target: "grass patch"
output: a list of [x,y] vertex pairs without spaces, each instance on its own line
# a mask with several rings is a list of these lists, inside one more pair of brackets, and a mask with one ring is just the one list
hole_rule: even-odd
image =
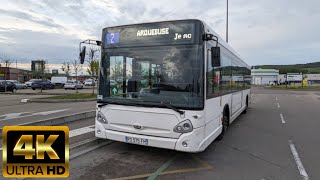
[[280,90],[320,90],[320,86],[309,86],[305,87],[297,86],[287,86],[289,87],[283,86],[271,86],[271,89]]
[[95,93],[94,95],[90,94],[79,93],[77,94],[70,94],[58,96],[54,96],[45,98],[42,99],[58,99],[56,100],[63,99],[89,99],[96,98],[96,97]]
[[303,68],[303,70],[307,70],[309,74],[310,73],[316,74],[320,73],[320,67],[315,67],[313,68]]

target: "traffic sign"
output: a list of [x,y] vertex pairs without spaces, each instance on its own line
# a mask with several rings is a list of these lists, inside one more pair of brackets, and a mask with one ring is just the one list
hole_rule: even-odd
[[112,95],[117,95],[118,94],[118,90],[117,87],[113,87],[111,91],[112,91]]

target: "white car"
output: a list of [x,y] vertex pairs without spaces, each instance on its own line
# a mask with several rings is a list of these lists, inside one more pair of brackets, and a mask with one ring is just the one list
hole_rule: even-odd
[[25,85],[28,87],[31,87],[32,83],[41,79],[32,79],[26,82],[25,81]]
[[110,86],[117,86],[117,82],[114,80],[110,80]]
[[65,90],[70,89],[82,89],[83,87],[83,83],[82,85],[80,81],[71,80],[73,81],[67,81],[64,86],[64,88]]
[[6,80],[9,81],[15,84],[17,89],[26,89],[27,87],[27,85],[20,82],[16,80]]
[[84,86],[95,86],[95,81],[91,79],[88,79],[84,81]]

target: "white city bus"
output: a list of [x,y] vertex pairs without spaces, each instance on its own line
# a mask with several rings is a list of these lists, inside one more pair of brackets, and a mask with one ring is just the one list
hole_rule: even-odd
[[250,67],[244,63],[231,47],[225,42],[210,28],[203,22],[199,20],[179,20],[171,21],[137,24],[103,28],[102,39],[102,50],[99,77],[99,89],[95,127],[95,137],[142,145],[188,152],[202,152],[216,139],[221,139],[225,133],[227,128],[241,113],[245,113],[250,99]]

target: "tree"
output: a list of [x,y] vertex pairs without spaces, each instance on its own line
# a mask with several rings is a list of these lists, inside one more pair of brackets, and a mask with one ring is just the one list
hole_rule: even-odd
[[115,63],[110,66],[111,71],[110,74],[111,77],[110,78],[118,82],[119,84],[119,80],[122,79],[123,75],[123,66],[122,62],[116,61],[115,62]]
[[66,76],[69,76],[71,70],[70,63],[71,62],[64,62],[61,67],[61,69],[64,73],[65,71]]
[[[13,61],[14,60],[7,56],[2,56],[1,58],[0,56],[0,60],[4,63],[2,64],[5,64],[4,77],[5,82],[7,79],[7,69],[10,68],[11,65]],[[5,91],[6,93],[7,86],[5,86]]]
[[[88,52],[88,54],[87,54],[89,58],[88,61],[88,66],[87,71],[91,77],[92,79],[92,83],[93,85],[94,77],[97,77],[98,73],[99,66],[99,62],[98,58],[99,58],[98,54],[96,52],[100,51],[99,50],[99,49],[91,47]],[[94,94],[94,86],[92,86],[92,94]]]
[[99,65],[99,61],[97,60],[93,60],[89,62],[88,66],[87,71],[89,75],[94,77],[98,75]]
[[78,79],[78,72],[82,70],[82,66],[77,60],[73,60],[75,61],[71,63],[73,68],[75,72],[76,78],[76,93],[78,93],[77,85]]

